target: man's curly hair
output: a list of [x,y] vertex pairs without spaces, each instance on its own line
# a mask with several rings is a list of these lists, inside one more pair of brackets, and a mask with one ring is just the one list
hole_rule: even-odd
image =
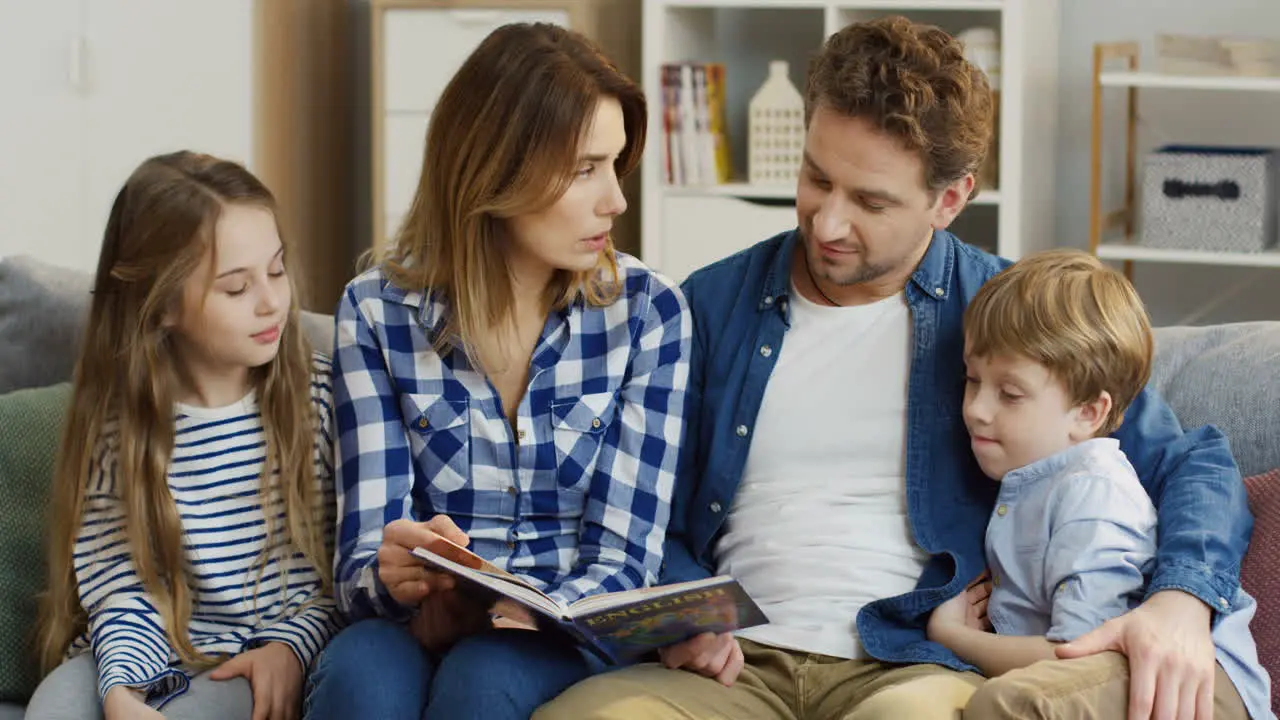
[[806,95],[805,126],[820,105],[845,116],[863,118],[901,142],[909,151],[918,152],[924,165],[926,186],[935,192],[968,174],[977,172],[987,154],[992,134],[994,109],[991,91],[984,73],[964,58],[962,43],[939,28],[911,21],[899,15],[849,25],[829,38],[810,64]]

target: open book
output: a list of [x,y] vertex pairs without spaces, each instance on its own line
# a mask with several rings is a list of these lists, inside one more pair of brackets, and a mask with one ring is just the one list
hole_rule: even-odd
[[488,604],[506,598],[531,611],[540,629],[556,629],[566,633],[609,663],[618,664],[665,646],[708,632],[721,633],[768,623],[763,613],[733,577],[721,576],[675,584],[587,596],[566,606],[542,592],[528,582],[498,567],[460,546],[441,538],[431,549],[417,547],[412,554],[434,568],[457,577],[457,588]]

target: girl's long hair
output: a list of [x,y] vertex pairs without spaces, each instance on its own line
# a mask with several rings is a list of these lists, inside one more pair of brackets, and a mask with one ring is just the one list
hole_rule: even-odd
[[[185,664],[206,665],[216,661],[195,650],[188,633],[193,607],[180,515],[168,487],[167,472],[174,445],[175,357],[164,317],[181,304],[183,285],[214,247],[214,229],[224,207],[241,204],[275,210],[274,197],[256,177],[236,163],[188,151],[149,158],[130,176],[112,205],[99,260],[86,329],[73,376],[73,393],[52,485],[48,589],[41,599],[37,652],[45,672],[60,664],[72,640],[85,630],[88,618],[80,603],[73,554],[80,527],[87,483],[93,474],[110,471],[117,479],[131,558],[139,579],[160,614],[171,646]],[[250,374],[261,408],[267,451],[261,483],[261,497],[268,539],[259,563],[259,575],[274,555],[286,573],[290,555],[300,551],[329,586],[331,573],[323,522],[325,507],[315,482],[313,453],[316,424],[310,400],[311,351],[300,326],[296,290],[276,358]],[[287,531],[288,542],[279,542],[281,529]]]

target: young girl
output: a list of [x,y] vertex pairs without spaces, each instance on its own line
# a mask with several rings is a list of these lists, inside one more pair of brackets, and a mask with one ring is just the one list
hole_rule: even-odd
[[240,165],[203,155],[181,152],[148,159],[131,175],[112,206],[97,270],[87,332],[75,370],[73,397],[54,483],[49,591],[43,600],[39,647],[45,669],[56,667],[41,683],[27,710],[27,718],[149,718],[232,718],[295,718],[305,670],[336,629],[337,610],[327,592],[331,573],[327,546],[332,490],[329,368],[312,354],[300,328],[297,302],[269,191]]
[[658,576],[680,441],[692,326],[684,298],[676,286],[611,246],[609,230],[626,205],[618,179],[636,165],[644,144],[646,108],[642,92],[582,36],[553,25],[518,25],[500,27],[479,45],[444,90],[431,119],[417,196],[389,256],[348,285],[337,312],[334,380],[338,437],[339,536],[336,565],[338,602],[358,623],[339,635],[318,662],[306,701],[308,718],[526,718],[542,703],[592,671],[591,662],[555,634],[528,631],[518,617],[491,619],[488,608],[459,597],[408,553],[443,534],[564,601],[652,584]]

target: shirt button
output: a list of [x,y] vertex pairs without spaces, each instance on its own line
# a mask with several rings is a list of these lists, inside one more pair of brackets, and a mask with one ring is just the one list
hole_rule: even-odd
[[526,431],[522,429],[517,432],[517,437],[519,441],[523,441],[526,437]]
[[944,293],[944,289],[940,287],[936,287],[938,288],[935,288],[935,295],[941,297]]
[[507,492],[509,495],[516,496],[518,493],[517,487],[511,486],[507,488]]
[[771,356],[773,352],[771,346],[765,345],[760,348],[760,352],[761,356],[767,358]]
[[992,582],[993,586],[998,587],[1000,584],[1000,576],[993,574],[992,578]]
[[740,437],[746,437],[748,433],[748,427],[745,425],[739,425],[736,429],[736,434]]
[[593,429],[597,429],[601,427],[601,420],[597,417],[592,420],[591,424]]
[[1220,607],[1224,610],[1229,609],[1230,605],[1229,601],[1224,597],[1220,597],[1218,602]]
[[428,427],[429,423],[428,418],[423,417],[418,420],[418,426],[424,429]]
[[998,516],[1002,517],[1006,515],[1008,511],[1007,505],[1001,504],[996,511]]
[[721,511],[722,507],[720,503],[716,501],[714,501],[708,505],[709,509],[712,513],[718,513]]
[[774,303],[774,298],[771,296],[766,296],[763,301],[766,306],[770,306]]
[[508,541],[506,544],[508,548],[513,550],[516,546],[515,542],[513,541]]

